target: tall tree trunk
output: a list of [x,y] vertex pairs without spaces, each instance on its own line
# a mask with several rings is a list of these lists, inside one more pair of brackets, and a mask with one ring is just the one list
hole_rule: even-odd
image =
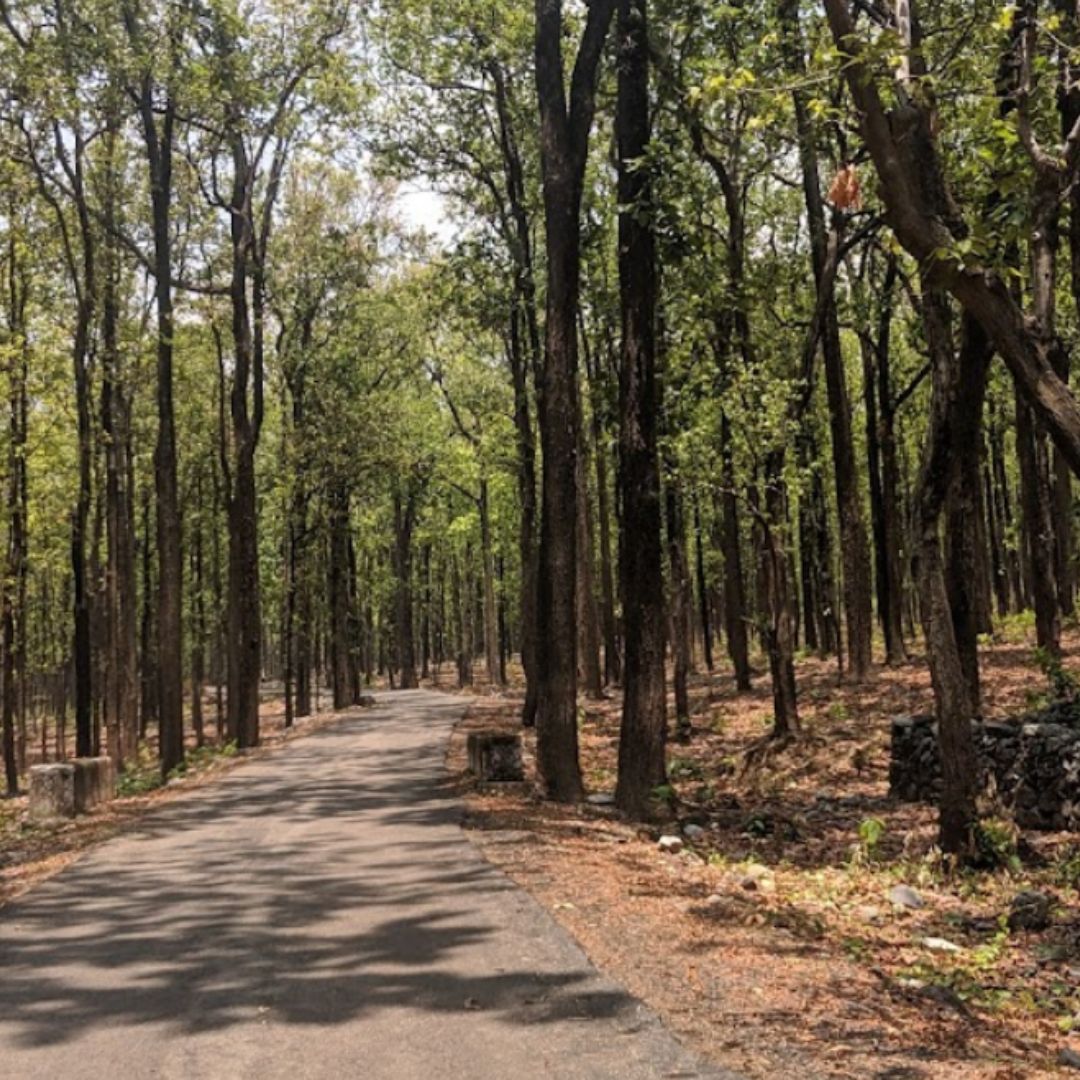
[[0,717],[6,789],[8,795],[17,796],[20,770],[16,742],[16,724],[18,713],[18,688],[27,675],[24,663],[20,668],[18,660],[24,653],[19,644],[26,634],[25,605],[20,610],[19,591],[27,572],[26,463],[28,344],[26,326],[29,280],[20,254],[22,241],[17,232],[14,199],[12,195],[9,217],[9,239],[7,257],[7,289],[8,400],[9,412],[7,496],[7,548],[0,600],[2,667]]
[[1039,430],[1029,404],[1017,393],[1016,404],[1016,439],[1019,464],[1026,569],[1035,611],[1038,646],[1055,655],[1060,654],[1060,612],[1055,570],[1054,534],[1049,495],[1048,448],[1045,437]]
[[753,492],[758,528],[760,582],[762,586],[762,625],[765,648],[769,658],[774,710],[772,738],[782,743],[799,736],[801,729],[794,664],[795,642],[795,622],[786,538],[787,520],[783,449],[774,449],[766,456],[764,470],[764,500]]
[[978,635],[985,631],[982,557],[986,543],[982,522],[982,510],[978,484],[970,481],[981,473],[982,417],[988,369],[992,351],[981,325],[966,315],[962,320],[959,370],[973,374],[970,383],[965,382],[963,410],[954,409],[951,436],[954,474],[966,478],[963,483],[953,481],[945,513],[946,547],[946,585],[957,650],[962,670],[968,686],[968,700],[974,716],[980,711],[981,693],[978,651]]
[[537,766],[546,795],[556,801],[577,802],[583,793],[577,739],[576,656],[577,461],[579,414],[577,398],[577,318],[580,278],[580,213],[589,140],[595,109],[597,74],[614,8],[614,0],[596,0],[589,7],[568,95],[564,78],[563,41],[564,24],[561,0],[535,0],[536,21],[535,42],[536,84],[540,115],[540,141],[547,263],[547,281],[544,359],[538,391],[543,464],[542,503],[538,580],[538,650]]
[[710,605],[710,593],[706,571],[704,548],[704,538],[699,500],[695,493],[694,500],[694,527],[697,594],[704,658],[707,670],[711,673],[714,668],[712,623]]
[[577,461],[577,583],[578,625],[580,633],[578,649],[583,687],[587,696],[595,700],[603,698],[603,679],[600,658],[600,632],[594,585],[594,553],[592,517],[588,486],[588,455],[583,434],[579,427],[579,451]]
[[740,523],[733,456],[731,426],[726,413],[722,413],[720,422],[721,432],[721,526],[724,567],[724,587],[723,592],[725,627],[729,656],[732,662],[737,691],[748,692],[752,687],[747,629],[746,594],[742,560]]
[[601,619],[604,653],[604,682],[609,685],[621,682],[622,670],[615,605],[615,589],[612,551],[610,494],[608,487],[608,470],[607,451],[604,439],[604,396],[602,392],[600,364],[596,353],[589,347],[583,319],[581,337],[589,392],[591,448],[595,473],[601,585]]
[[412,566],[412,539],[417,507],[417,495],[411,491],[404,495],[395,492],[394,501],[394,526],[395,532],[394,567],[396,578],[396,622],[397,666],[400,673],[400,689],[415,689],[418,685],[416,666],[413,615]]
[[670,615],[676,733],[680,741],[688,741],[691,734],[691,725],[688,682],[692,664],[692,594],[689,565],[686,549],[686,529],[681,486],[670,465],[666,480],[666,515],[668,558],[670,581]]
[[328,601],[330,624],[328,630],[332,699],[334,710],[343,710],[351,704],[352,697],[349,661],[350,643],[349,618],[349,494],[342,484],[335,483],[330,495],[329,518]]
[[241,749],[259,745],[259,691],[261,675],[261,625],[255,456],[262,416],[262,373],[261,350],[255,340],[253,324],[261,324],[261,312],[252,310],[259,302],[259,287],[253,280],[255,241],[251,210],[255,179],[237,119],[237,132],[232,142],[233,184],[230,213],[232,267],[229,290],[232,320],[233,365],[230,404],[232,462],[228,504],[229,540],[228,611],[229,687],[227,702],[227,729]]
[[891,382],[891,355],[893,304],[898,273],[898,259],[890,255],[877,302],[877,337],[871,341],[867,334],[860,337],[862,344],[865,415],[878,614],[885,638],[886,662],[892,666],[904,663],[907,658],[902,626],[902,569],[900,549],[900,532],[902,520],[897,500],[894,421]]
[[521,565],[521,659],[526,681],[526,695],[521,720],[526,727],[535,726],[538,695],[536,602],[537,592],[537,550],[536,451],[529,402],[527,369],[521,334],[522,305],[516,301],[510,315],[510,334],[508,354],[512,374],[517,455],[517,479],[519,500],[521,505],[519,523],[519,549]]
[[[156,86],[149,56],[140,57],[143,67],[138,80],[137,96],[149,171],[157,322],[156,395],[158,429],[154,457],[157,561],[156,646],[155,664],[158,680],[159,753],[163,775],[167,775],[184,760],[183,715],[182,596],[182,529],[177,472],[177,451],[173,394],[173,360],[175,327],[172,275],[172,178],[176,108],[171,88]],[[147,49],[134,5],[124,5],[124,20],[129,38],[139,52]]]
[[[848,394],[833,280],[826,272],[830,237],[820,185],[817,137],[805,90],[795,88],[793,95],[805,202],[810,233],[813,273],[819,296],[825,290],[821,348],[824,364],[832,440],[843,575],[843,599],[847,641],[848,672],[855,681],[863,680],[871,667],[873,625],[871,559],[859,488],[853,441],[851,407]],[[784,43],[788,69],[800,80],[806,73],[798,0],[780,0],[779,12],[784,28]],[[836,243],[841,226],[837,217],[830,242]]]
[[510,313],[508,352],[514,395],[514,416],[518,462],[517,475],[520,503],[519,544],[521,567],[521,659],[526,681],[526,694],[522,714],[523,726],[535,727],[539,694],[537,664],[537,580],[538,566],[536,448],[529,403],[529,367],[537,377],[543,362],[543,348],[541,344],[530,218],[527,204],[525,174],[511,113],[511,85],[501,65],[493,59],[488,67],[494,82],[501,154],[510,215],[507,238],[515,266],[514,294]]
[[959,471],[960,459],[954,454],[953,437],[957,431],[979,430],[989,353],[981,349],[963,349],[957,363],[949,330],[949,302],[943,294],[930,288],[924,292],[923,311],[933,368],[933,385],[929,434],[922,466],[917,501],[917,562],[923,624],[937,713],[942,771],[942,792],[940,808],[940,838],[943,851],[967,860],[975,853],[977,762],[972,723],[976,708],[958,640],[941,549],[940,524],[944,504],[970,479]]
[[488,480],[484,477],[480,482],[478,506],[481,527],[483,610],[483,625],[486,668],[489,684],[493,686],[501,685],[503,681],[500,672],[499,654],[498,609],[495,576],[495,564],[490,514],[490,501]]
[[647,0],[618,0],[618,98],[616,124],[619,160],[619,258],[622,341],[620,376],[620,430],[619,481],[622,509],[620,574],[625,636],[624,701],[618,759],[617,805],[629,815],[642,816],[650,811],[656,788],[665,782],[666,709],[663,562],[658,429],[661,407],[656,350],[657,281],[655,240],[648,212],[653,197],[649,172],[637,166],[646,156],[651,140],[649,105],[649,57],[647,27]]
[[[197,748],[205,746],[205,728],[203,704],[203,693],[205,676],[206,619],[203,544],[203,531],[200,520],[193,532],[191,550],[192,593],[191,600],[192,607],[190,669],[191,673],[191,720]],[[202,514],[201,481],[197,483],[200,519]]]

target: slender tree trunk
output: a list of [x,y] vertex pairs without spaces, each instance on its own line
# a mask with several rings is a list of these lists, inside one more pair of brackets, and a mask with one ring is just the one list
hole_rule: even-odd
[[[203,693],[205,678],[206,615],[205,608],[203,542],[203,529],[197,524],[192,535],[191,553],[192,593],[191,658],[190,662],[191,680],[191,720],[197,748],[205,746],[205,729],[203,705]],[[198,487],[200,514],[202,509],[201,482]]]
[[332,699],[334,710],[342,710],[350,706],[352,700],[349,661],[350,642],[349,623],[348,553],[349,537],[349,495],[342,485],[336,483],[330,495],[329,517],[328,604],[330,623],[328,630]]
[[898,273],[898,261],[893,255],[888,261],[877,304],[878,330],[876,340],[860,337],[862,344],[865,414],[871,511],[875,558],[875,578],[878,602],[878,617],[884,633],[887,665],[894,666],[904,663],[907,658],[903,635],[901,593],[902,567],[899,547],[901,522],[895,476],[885,474],[896,468],[891,393],[891,354],[893,301]]
[[394,501],[395,551],[394,566],[396,577],[396,638],[401,689],[414,689],[419,685],[416,668],[413,617],[412,565],[412,537],[415,521],[417,496],[412,491],[404,495],[395,492]]
[[3,582],[0,591],[0,618],[2,622],[2,679],[0,712],[6,791],[10,797],[18,794],[20,769],[16,744],[16,724],[18,712],[18,686],[26,677],[25,664],[19,668],[20,644],[26,633],[25,606],[18,612],[20,583],[25,583],[27,560],[25,462],[26,458],[28,346],[26,331],[26,311],[28,300],[28,278],[20,256],[21,241],[16,232],[14,205],[9,220],[9,242],[7,255],[8,343],[10,348],[8,364],[8,397],[9,413],[7,494],[8,540]]
[[706,570],[704,547],[704,538],[699,500],[695,493],[694,502],[694,528],[696,564],[697,595],[702,636],[703,652],[707,670],[711,673],[714,668],[712,625],[710,606],[710,594]]
[[765,459],[764,476],[765,495],[763,500],[754,494],[757,510],[760,579],[762,587],[762,623],[765,648],[769,658],[774,710],[772,739],[782,742],[798,737],[801,731],[794,664],[795,642],[795,621],[786,542],[787,522],[786,498],[783,474],[784,466],[784,450],[771,450]]
[[733,665],[737,691],[748,692],[752,687],[747,630],[746,597],[742,560],[740,520],[737,497],[730,422],[726,414],[721,415],[722,546],[724,562],[724,587],[723,592],[726,635],[729,655]]
[[538,697],[536,601],[537,595],[537,551],[536,448],[529,403],[528,378],[521,334],[521,305],[516,301],[510,316],[510,333],[508,356],[512,374],[517,455],[517,480],[520,509],[518,542],[521,566],[521,659],[526,681],[526,695],[521,720],[526,727],[535,726]]
[[491,68],[494,84],[505,180],[513,227],[508,239],[515,265],[515,287],[509,322],[508,356],[514,392],[514,416],[518,462],[517,477],[520,502],[519,544],[521,567],[521,659],[526,681],[526,695],[522,713],[523,726],[535,727],[539,695],[537,661],[537,597],[538,579],[536,445],[530,412],[528,367],[537,376],[544,361],[540,335],[530,220],[527,208],[524,170],[511,117],[509,84],[501,66],[492,60]]
[[603,698],[603,679],[600,658],[600,632],[594,585],[594,553],[592,519],[588,485],[588,456],[583,435],[579,427],[580,446],[577,462],[577,583],[578,625],[580,633],[578,650],[584,691],[589,698],[596,700]]
[[676,731],[680,741],[690,741],[691,731],[688,679],[692,665],[692,601],[689,566],[686,550],[685,525],[682,491],[678,479],[669,471],[666,483],[666,515],[668,558],[670,581],[670,615]]
[[[847,389],[834,286],[825,271],[829,244],[838,242],[840,216],[834,221],[831,239],[821,192],[816,132],[804,89],[795,89],[793,93],[805,201],[810,233],[813,272],[818,293],[829,290],[825,302],[821,344],[829,409],[840,534],[844,610],[847,639],[848,672],[853,680],[862,681],[871,667],[873,626],[871,557],[860,497],[853,441],[851,407]],[[779,7],[788,67],[797,79],[805,76],[804,48],[799,23],[798,0],[781,0]]]
[[495,576],[495,565],[490,515],[489,485],[486,477],[481,479],[478,503],[481,531],[482,558],[483,626],[486,670],[490,686],[502,685],[499,660],[498,611]]
[[584,323],[582,319],[582,342],[590,398],[591,448],[595,472],[601,584],[601,619],[604,647],[604,683],[615,684],[621,682],[622,670],[615,605],[615,591],[611,533],[611,512],[608,473],[607,451],[604,440],[603,395],[601,391],[599,362],[593,350],[589,349]]

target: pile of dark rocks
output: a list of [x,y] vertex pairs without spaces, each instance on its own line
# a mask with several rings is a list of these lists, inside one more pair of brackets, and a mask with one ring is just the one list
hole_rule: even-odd
[[[1012,722],[977,722],[974,729],[983,787],[995,792],[1021,827],[1039,830],[1080,831],[1080,726],[1075,713],[1057,706]],[[936,723],[931,716],[903,716],[893,720],[889,789],[894,797],[907,802],[937,802],[941,788],[941,772]]]

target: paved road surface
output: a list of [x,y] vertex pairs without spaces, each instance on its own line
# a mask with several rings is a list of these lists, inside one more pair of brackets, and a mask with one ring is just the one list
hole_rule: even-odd
[[111,841],[0,914],[0,1077],[4,1080],[303,1080],[497,1080],[720,1077],[682,1050],[646,1009],[590,966],[583,954],[534,901],[478,856],[458,827],[459,809],[444,787],[443,748],[463,705],[453,697],[420,691],[385,695],[377,708],[349,717],[146,817],[136,831]]

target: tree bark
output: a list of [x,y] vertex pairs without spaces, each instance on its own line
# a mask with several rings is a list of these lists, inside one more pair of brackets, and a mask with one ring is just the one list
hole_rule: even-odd
[[656,352],[657,285],[655,240],[651,224],[652,186],[648,170],[636,166],[645,156],[651,142],[647,21],[647,0],[618,0],[618,97],[616,122],[619,162],[619,261],[622,338],[620,374],[620,450],[619,481],[622,507],[620,571],[625,640],[624,703],[620,737],[616,802],[625,813],[638,818],[651,812],[655,789],[666,782],[666,716],[663,563],[658,432],[661,404]]
[[537,765],[546,796],[559,802],[578,802],[583,791],[578,752],[576,697],[576,573],[577,460],[579,415],[577,399],[577,318],[580,278],[580,211],[589,140],[595,108],[597,74],[614,7],[614,0],[596,0],[590,5],[567,96],[562,43],[564,24],[561,0],[536,0],[535,52],[547,259],[547,283],[544,360],[538,392],[543,464],[542,502],[538,581],[538,654]]
[[979,429],[989,355],[985,348],[964,348],[956,361],[949,330],[949,301],[936,289],[924,291],[923,312],[933,369],[931,416],[917,499],[918,544],[917,565],[925,640],[935,698],[942,769],[942,789],[939,826],[942,851],[968,861],[975,853],[977,762],[972,723],[976,707],[959,645],[941,549],[940,522],[945,503],[970,478],[959,470],[960,460],[954,453],[953,437],[957,431]]

